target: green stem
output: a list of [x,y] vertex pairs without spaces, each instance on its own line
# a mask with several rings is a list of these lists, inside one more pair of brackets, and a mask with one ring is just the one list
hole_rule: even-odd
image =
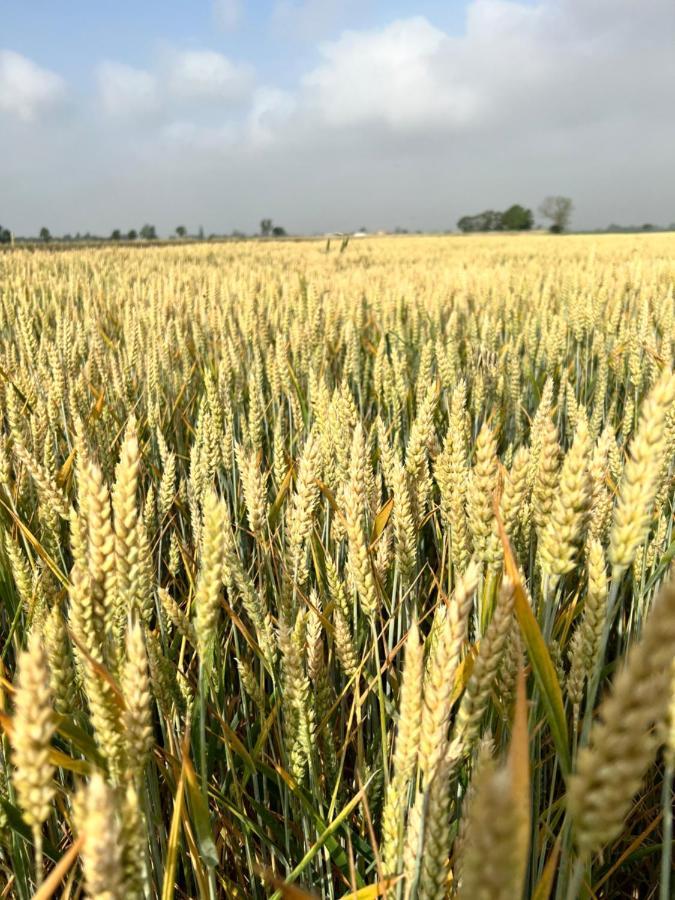
[[378,640],[374,617],[371,620],[372,637],[374,644],[375,660],[376,670],[378,681],[378,696],[380,719],[380,726],[381,732],[380,741],[382,753],[383,767],[383,776],[385,789],[389,782],[389,776],[387,762],[387,756],[388,752],[387,745],[386,709],[380,664]]
[[[200,732],[200,764],[201,786],[205,804],[208,810],[208,788],[206,742],[206,712],[207,676],[202,663],[200,661],[199,676],[199,690],[200,712],[199,724]],[[213,866],[208,866],[208,872],[210,900],[214,900],[216,895],[215,876]]]
[[200,661],[199,674],[199,704],[200,708],[199,723],[200,766],[201,783],[204,799],[208,800],[207,781],[206,740],[206,678],[203,665]]
[[663,832],[660,879],[659,900],[670,900],[671,896],[670,885],[673,862],[672,855],[673,825],[673,777],[674,769],[672,758],[667,764],[665,769],[662,793],[663,823]]
[[38,889],[42,883],[44,875],[43,846],[41,825],[35,825],[33,831],[35,867],[35,884]]
[[569,882],[567,894],[567,900],[578,900],[585,868],[585,860],[583,857],[579,857],[575,862],[571,878]]

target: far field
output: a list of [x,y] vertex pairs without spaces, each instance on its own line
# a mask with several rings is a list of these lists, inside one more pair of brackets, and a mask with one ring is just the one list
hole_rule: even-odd
[[7,896],[29,899],[45,877],[44,896],[175,897],[465,898],[670,896],[674,746],[675,586],[669,573],[675,550],[675,235],[537,236],[366,237],[353,241],[286,241],[74,249],[56,253],[23,248],[0,254],[0,727],[0,882]]

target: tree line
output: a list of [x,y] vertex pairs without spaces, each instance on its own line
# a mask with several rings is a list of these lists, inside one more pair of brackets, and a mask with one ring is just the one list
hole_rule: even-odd
[[[53,236],[49,228],[44,226],[39,230],[38,239],[44,243],[49,243],[54,240],[69,241],[89,240],[93,241],[102,240],[137,240],[140,236],[141,240],[157,240],[157,233],[154,225],[145,225],[139,230],[132,229],[125,233],[118,229],[114,229],[109,238],[99,236],[88,233],[82,235],[78,233],[74,236],[66,234],[59,238]],[[10,230],[0,225],[0,243],[11,243],[13,235]],[[22,240],[30,240],[30,238],[23,238]],[[183,228],[183,235],[187,232]]]
[[[487,210],[474,215],[466,215],[460,218],[457,223],[458,228],[464,233],[491,231],[522,231],[531,230],[534,225],[534,217],[532,210],[519,204],[514,204],[503,212],[491,210]],[[549,229],[552,233],[562,233],[568,229],[573,207],[572,199],[561,196],[550,196],[545,199],[539,208],[539,213],[551,223]]]
[[[116,228],[112,230],[109,238],[102,237],[88,233],[84,235],[76,234],[74,238],[69,234],[64,235],[60,238],[53,237],[49,229],[45,225],[39,230],[38,239],[46,244],[54,240],[59,240],[67,242],[73,240],[85,240],[98,241],[102,240],[121,241],[134,241],[138,240],[151,241],[159,239],[156,228],[153,224],[145,224],[138,230],[133,228],[126,232]],[[260,223],[260,237],[283,237],[287,235],[286,228],[274,224],[272,218],[263,218]],[[0,243],[11,243],[13,236],[10,230],[0,225]],[[190,237],[186,225],[178,225],[172,235],[180,239]],[[243,238],[248,236],[240,230],[235,230],[229,235],[210,234],[209,238],[227,237]],[[200,226],[197,233],[191,237],[197,240],[205,240],[204,228]]]
[[457,223],[458,228],[465,233],[472,232],[495,231],[512,231],[529,230],[533,227],[534,221],[532,211],[518,204],[514,204],[503,212],[491,210],[487,210],[474,215],[466,215],[460,218]]
[[[533,211],[519,204],[514,204],[504,211],[486,210],[478,214],[462,216],[456,224],[463,233],[502,231],[530,231],[535,225]],[[115,228],[108,237],[88,233],[54,237],[45,225],[39,230],[38,239],[46,244],[54,240],[62,242],[81,241],[151,241],[159,239],[155,225],[146,224],[138,229],[131,229],[125,232]],[[543,201],[538,210],[539,214],[550,222],[549,231],[553,233],[561,233],[568,230],[573,208],[572,199],[561,196],[550,196]],[[610,232],[675,231],[675,221],[667,226],[650,224],[627,226],[613,224],[604,229],[596,229],[597,233]],[[286,229],[274,223],[270,217],[260,220],[259,237],[286,237]],[[186,226],[178,225],[172,235],[179,239],[191,238],[199,241],[207,239],[203,227],[199,227],[196,234],[190,235]],[[225,238],[242,239],[249,236],[245,232],[235,229],[229,234],[209,234],[208,240]],[[0,245],[12,243],[15,237],[10,229],[0,225]],[[398,226],[393,233],[398,234],[407,234],[409,230]],[[19,237],[19,241],[35,240],[35,238]],[[357,232],[366,233],[366,228],[362,226]],[[422,235],[422,230],[414,232]]]

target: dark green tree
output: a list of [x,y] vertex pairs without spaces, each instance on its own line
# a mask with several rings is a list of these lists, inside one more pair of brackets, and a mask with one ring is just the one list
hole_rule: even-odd
[[479,232],[504,230],[515,231],[532,229],[534,222],[532,211],[518,204],[514,204],[503,212],[492,210],[487,210],[479,214],[463,216],[457,223],[459,229],[464,232]]
[[187,228],[183,225],[178,225],[175,230],[176,234],[179,238],[182,238],[186,237],[187,233]]
[[260,225],[260,232],[263,237],[267,237],[272,233],[273,225],[272,219],[266,218],[261,220]]
[[114,229],[111,234],[111,240],[116,241],[122,240],[121,239],[121,231],[118,229]]
[[286,231],[283,227],[279,226],[274,226],[272,229],[272,235],[275,237],[281,237],[286,236]]
[[138,233],[135,229],[131,229],[127,234],[127,240],[128,240],[132,241],[137,239],[138,237]]
[[477,230],[474,226],[474,220],[477,218],[474,216],[470,216],[466,215],[458,219],[457,226],[461,232],[468,233]]
[[39,235],[40,240],[46,243],[51,241],[52,239],[51,233],[47,227],[43,226],[40,230]]
[[156,229],[154,225],[146,224],[140,229],[140,237],[144,240],[153,240],[157,239]]
[[491,210],[487,210],[479,214],[464,216],[457,223],[459,229],[464,232],[478,232],[500,230],[502,227],[502,214],[496,211]]
[[12,235],[9,229],[5,228],[0,225],[0,243],[11,243]]
[[501,214],[501,225],[502,229],[512,231],[529,230],[533,227],[534,221],[532,211],[518,204],[514,204]]

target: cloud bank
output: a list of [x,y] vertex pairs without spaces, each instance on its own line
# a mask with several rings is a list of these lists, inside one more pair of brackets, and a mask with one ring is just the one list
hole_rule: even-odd
[[0,113],[15,117],[22,122],[28,123],[57,106],[62,100],[65,94],[65,81],[56,73],[43,68],[21,54],[8,50],[0,50]]

